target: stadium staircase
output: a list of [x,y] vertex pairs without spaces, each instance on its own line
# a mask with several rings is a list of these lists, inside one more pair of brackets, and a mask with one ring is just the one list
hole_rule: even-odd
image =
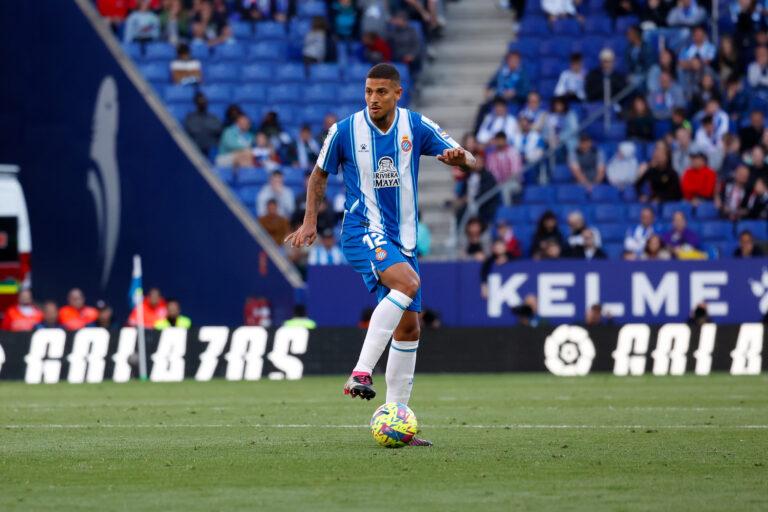
[[[478,105],[483,101],[485,86],[490,76],[497,68],[506,51],[505,42],[510,40],[512,33],[512,17],[509,11],[500,10],[493,0],[473,0],[448,4],[446,36],[435,47],[437,61],[425,71],[420,95],[414,107],[438,123],[457,139],[472,128]],[[432,248],[431,259],[453,258],[455,254],[455,217],[446,211],[445,203],[453,198],[453,181],[451,173],[445,166],[433,160],[424,158],[421,165],[419,194],[422,220],[432,230]]]

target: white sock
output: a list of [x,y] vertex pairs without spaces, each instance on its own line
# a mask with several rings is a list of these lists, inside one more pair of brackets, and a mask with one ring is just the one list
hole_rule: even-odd
[[411,394],[415,370],[417,350],[419,342],[415,341],[402,342],[393,339],[390,347],[386,371],[386,378],[387,388],[386,403],[395,402],[407,404]]
[[413,300],[403,293],[392,289],[389,294],[380,302],[374,310],[370,320],[368,329],[358,361],[353,371],[358,372],[372,373],[373,369],[380,358],[395,329],[399,323],[404,312]]

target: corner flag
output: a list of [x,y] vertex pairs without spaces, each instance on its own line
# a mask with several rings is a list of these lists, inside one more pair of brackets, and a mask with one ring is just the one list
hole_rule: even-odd
[[141,259],[139,255],[134,255],[132,277],[129,293],[129,299],[132,306],[136,309],[137,315],[138,352],[139,374],[140,380],[147,381],[147,368],[144,323],[143,293],[142,280],[142,270]]

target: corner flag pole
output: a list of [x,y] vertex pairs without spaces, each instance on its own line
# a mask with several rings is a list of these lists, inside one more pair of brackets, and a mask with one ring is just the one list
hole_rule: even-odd
[[137,316],[138,349],[139,377],[141,381],[148,381],[147,371],[146,350],[146,345],[144,323],[143,296],[141,259],[139,255],[134,255],[133,262],[132,287],[133,293],[133,303],[136,308]]

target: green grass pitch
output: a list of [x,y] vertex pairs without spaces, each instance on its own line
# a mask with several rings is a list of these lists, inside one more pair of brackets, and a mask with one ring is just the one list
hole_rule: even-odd
[[[768,377],[709,376],[618,378],[606,374],[574,379],[519,374],[515,375],[418,375],[412,405],[434,447],[388,450],[375,445],[365,425],[379,401],[362,403],[340,395],[344,377],[307,378],[301,381],[148,383],[34,386],[5,382],[0,385],[0,511],[169,511],[294,510],[327,511],[353,510],[424,511],[469,510],[606,510],[768,511]],[[383,378],[377,379],[383,397]]]

